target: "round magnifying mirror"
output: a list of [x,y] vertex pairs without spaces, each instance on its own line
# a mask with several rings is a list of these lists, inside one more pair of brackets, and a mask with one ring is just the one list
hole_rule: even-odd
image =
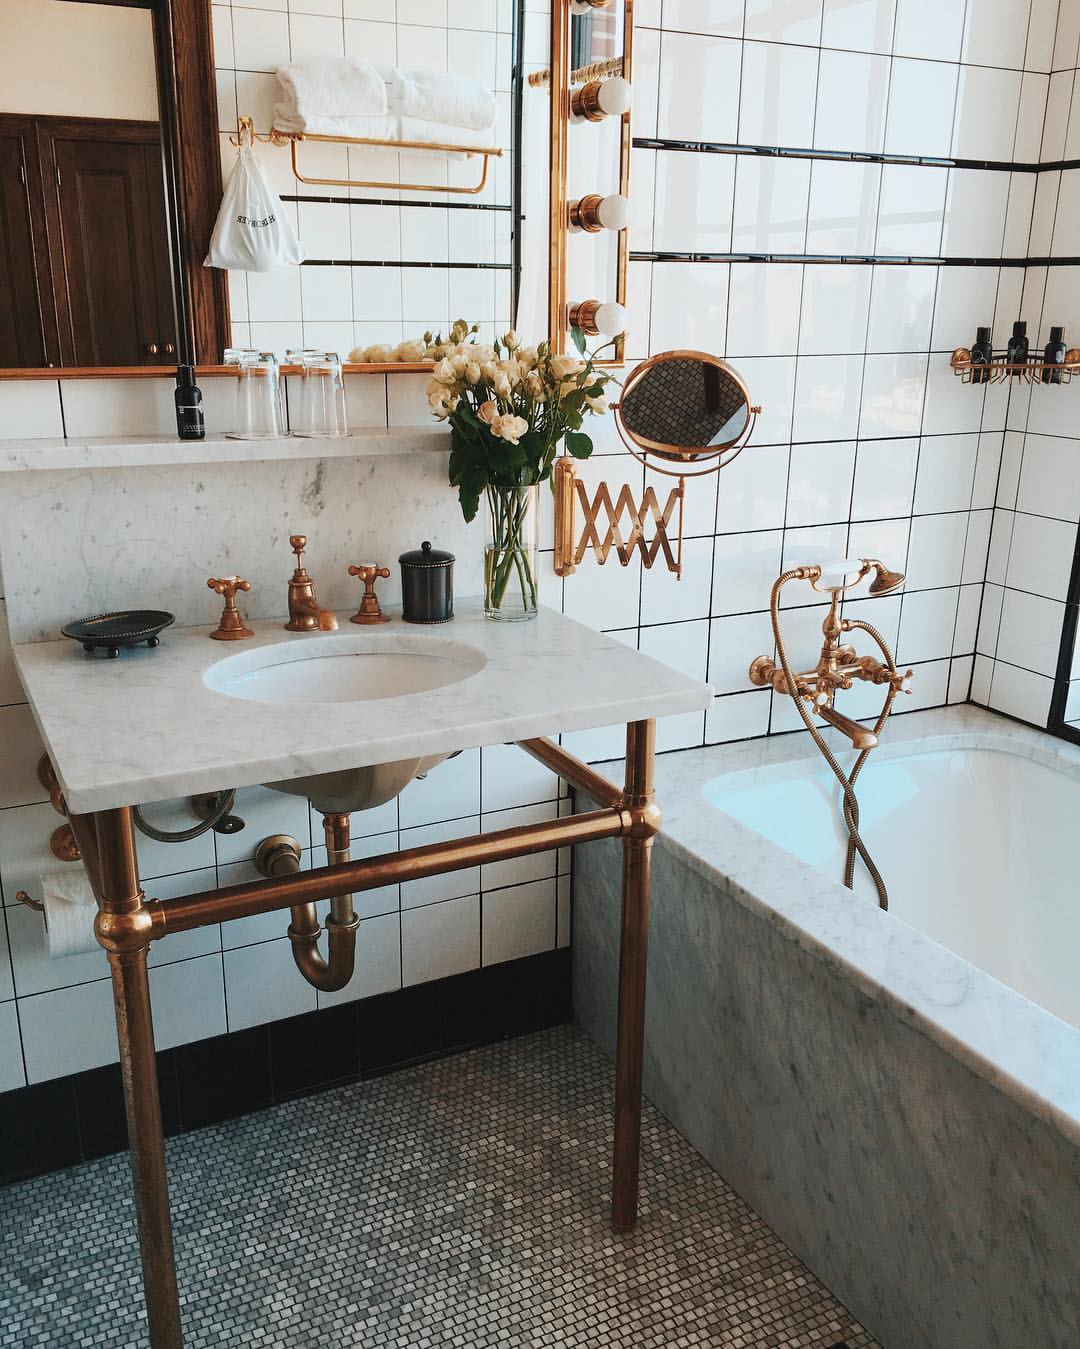
[[751,407],[748,389],[736,370],[718,357],[697,351],[677,350],[656,355],[635,368],[625,382],[617,410],[622,429],[634,447],[643,454],[684,462],[718,459],[728,450],[738,452],[748,435],[756,409]]

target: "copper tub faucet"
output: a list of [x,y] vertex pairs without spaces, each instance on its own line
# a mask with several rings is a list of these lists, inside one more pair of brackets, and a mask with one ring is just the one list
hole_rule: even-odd
[[288,597],[289,620],[285,627],[287,631],[299,632],[319,630],[332,631],[338,628],[338,620],[333,612],[317,604],[314,581],[304,565],[303,555],[307,542],[306,535],[290,535],[290,544],[296,556],[296,567],[289,582]]

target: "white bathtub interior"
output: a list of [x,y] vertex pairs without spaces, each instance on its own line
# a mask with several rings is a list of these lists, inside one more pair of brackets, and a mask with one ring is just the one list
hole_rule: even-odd
[[[916,750],[900,745],[874,751],[857,782],[861,834],[886,880],[890,898],[889,918],[905,922],[1074,1026],[1080,1023],[1080,776],[1007,750],[978,747]],[[708,802],[840,883],[847,837],[841,821],[841,789],[825,763],[802,760],[712,778],[703,789]],[[862,862],[857,861],[853,903],[876,904],[875,890]]]

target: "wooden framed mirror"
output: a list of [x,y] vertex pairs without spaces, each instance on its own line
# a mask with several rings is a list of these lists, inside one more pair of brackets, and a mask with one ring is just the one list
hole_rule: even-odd
[[216,359],[229,322],[224,278],[202,267],[196,243],[205,237],[219,204],[217,135],[212,101],[199,94],[214,85],[210,7],[201,0],[5,0],[0,62],[0,172],[2,179],[4,252],[0,264],[0,287],[8,320],[0,344],[0,365],[18,377],[64,368],[65,374],[133,367],[149,373],[195,360]]
[[[221,373],[224,348],[255,345],[273,351],[313,345],[347,354],[447,329],[460,316],[497,336],[517,322],[526,253],[548,277],[548,221],[533,220],[527,250],[521,187],[527,152],[522,140],[521,111],[524,77],[552,60],[551,16],[518,0],[494,0],[479,11],[405,24],[371,6],[363,18],[256,8],[223,0],[5,0],[1,47],[17,25],[19,59],[37,94],[20,102],[0,79],[0,114],[20,121],[0,143],[6,202],[0,228],[23,249],[19,265],[0,277],[6,312],[19,315],[17,336],[3,349],[0,378],[166,375],[180,362],[197,364],[201,375]],[[293,273],[230,274],[202,265],[235,149],[228,142],[242,116],[265,138],[272,129],[278,87],[274,71],[285,63],[330,55],[362,57],[378,64],[463,72],[493,90],[499,150],[482,194],[453,197],[452,186],[460,175],[476,176],[475,157],[367,150],[353,145],[304,145],[302,180],[294,174],[288,145],[258,143],[259,160],[297,227],[306,258]],[[131,106],[76,101],[80,84],[115,91],[137,75],[142,98]],[[51,33],[91,28],[99,46],[108,32],[118,36],[113,48],[74,43],[65,68]],[[406,371],[427,365],[400,360],[346,366],[347,370]],[[433,186],[430,192],[386,189],[388,177]],[[544,313],[529,331],[537,340],[546,334]],[[71,160],[57,186],[57,154]],[[58,107],[55,93],[63,83],[70,98]],[[381,189],[356,187],[354,182],[378,179]],[[78,214],[93,199],[85,228]]]

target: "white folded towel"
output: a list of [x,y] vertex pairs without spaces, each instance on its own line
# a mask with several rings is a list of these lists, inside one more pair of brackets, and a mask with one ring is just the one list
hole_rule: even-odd
[[309,116],[303,119],[303,125],[297,125],[295,121],[280,116],[280,104],[274,118],[274,128],[283,132],[340,137],[354,137],[381,140],[401,139],[399,119],[387,115],[342,117],[320,116]]
[[478,82],[454,74],[425,70],[406,71],[395,68],[383,68],[390,112],[405,118],[478,131],[490,132],[496,121],[496,105],[493,93]]
[[61,872],[49,873],[41,877],[42,900],[44,907],[47,948],[51,957],[59,957],[92,951],[99,948],[93,929],[97,906],[85,869],[80,865]]
[[383,75],[371,62],[358,58],[335,58],[325,57],[286,65],[276,71],[282,97],[275,108],[274,125],[284,131],[311,131],[313,119],[372,117],[384,115],[388,112],[387,89]]

